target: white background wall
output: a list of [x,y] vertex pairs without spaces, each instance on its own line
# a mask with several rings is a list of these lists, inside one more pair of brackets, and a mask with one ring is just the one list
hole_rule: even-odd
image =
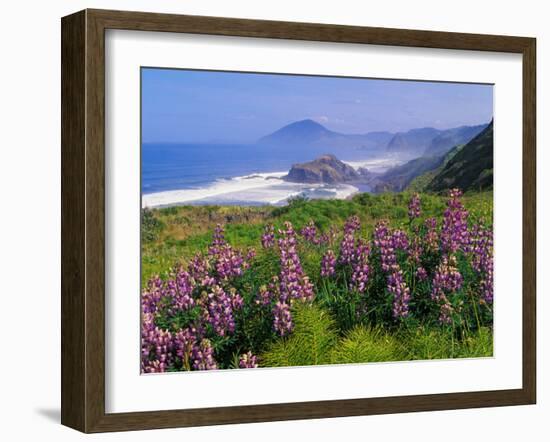
[[539,402],[537,406],[468,410],[351,418],[111,434],[90,436],[93,440],[149,440],[153,438],[200,440],[297,440],[301,438],[319,441],[340,439],[430,441],[524,440],[542,441],[550,438],[550,385],[548,381],[550,350],[548,344],[550,328],[543,315],[550,305],[544,294],[550,289],[548,267],[550,234],[544,227],[550,220],[550,203],[544,194],[549,184],[550,157],[544,147],[550,145],[550,130],[546,125],[550,118],[550,87],[545,78],[550,78],[550,31],[545,2],[532,0],[514,1],[480,1],[462,0],[455,2],[409,0],[376,2],[345,0],[326,2],[307,0],[249,1],[245,0],[129,1],[103,0],[61,0],[39,1],[20,0],[3,3],[1,12],[0,125],[0,294],[2,307],[0,357],[0,434],[5,441],[44,439],[64,441],[82,440],[85,436],[59,425],[60,361],[60,17],[87,7],[268,19],[533,36],[538,38],[538,234]]

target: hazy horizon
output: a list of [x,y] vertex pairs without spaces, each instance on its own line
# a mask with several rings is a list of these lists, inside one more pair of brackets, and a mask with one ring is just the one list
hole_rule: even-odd
[[486,84],[449,83],[405,80],[389,80],[358,78],[184,70],[153,68],[142,68],[142,143],[251,143],[293,122],[310,119],[332,131],[347,134],[364,134],[370,132],[405,132],[411,129],[430,127],[442,130],[466,125],[471,126],[489,123],[493,116],[493,86]]

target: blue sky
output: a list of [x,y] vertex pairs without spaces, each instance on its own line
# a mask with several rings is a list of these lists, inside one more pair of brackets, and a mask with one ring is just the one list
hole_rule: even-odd
[[463,125],[472,125],[489,122],[493,114],[493,87],[489,85],[325,77],[198,71],[142,68],[142,142],[248,143],[272,132],[287,124],[308,118],[319,122],[331,130],[344,133],[366,133],[372,131],[405,131],[413,128],[432,127],[443,129]]

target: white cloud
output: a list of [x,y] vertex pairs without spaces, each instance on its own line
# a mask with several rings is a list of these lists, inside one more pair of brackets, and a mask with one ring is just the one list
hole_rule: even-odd
[[322,116],[315,116],[311,117],[311,119],[318,122],[319,123],[326,123],[330,121],[329,117],[324,115],[320,115]]

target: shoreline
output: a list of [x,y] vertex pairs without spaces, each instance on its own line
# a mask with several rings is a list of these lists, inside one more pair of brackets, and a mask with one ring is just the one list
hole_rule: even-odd
[[[141,195],[141,208],[154,209],[178,206],[205,206],[209,205],[228,206],[271,206],[275,207],[280,206],[284,206],[289,199],[303,195],[308,191],[314,195],[308,199],[314,200],[317,199],[330,199],[349,200],[355,195],[363,192],[357,187],[357,183],[345,183],[334,185],[322,185],[290,183],[293,187],[299,187],[303,188],[292,191],[286,191],[284,196],[280,194],[276,197],[267,193],[264,198],[258,197],[255,199],[240,199],[236,196],[231,199],[231,192],[223,193],[205,197],[200,197],[189,199],[185,197],[190,189],[184,189],[167,191]],[[269,186],[262,188],[253,188],[247,190],[252,192],[265,194],[264,190]]]
[[[270,172],[256,173],[228,178],[219,179],[201,188],[188,188],[168,190],[141,194],[141,208],[160,208],[187,205],[228,205],[259,206],[263,205],[276,206],[284,205],[290,198],[303,195],[311,199],[350,199],[356,194],[365,192],[372,193],[367,183],[358,182],[330,183],[296,183],[287,181],[282,178],[288,174],[288,170],[284,172]],[[382,172],[400,163],[394,158],[374,158],[361,161],[342,161],[355,169],[366,168],[376,173]]]

